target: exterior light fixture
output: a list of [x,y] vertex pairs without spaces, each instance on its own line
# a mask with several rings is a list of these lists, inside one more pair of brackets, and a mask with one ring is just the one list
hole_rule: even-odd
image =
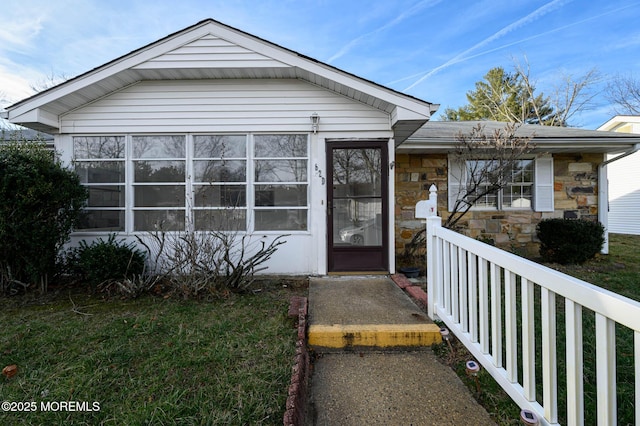
[[318,132],[319,126],[320,117],[319,116],[315,111],[310,117],[310,118],[312,125],[312,131],[315,135]]

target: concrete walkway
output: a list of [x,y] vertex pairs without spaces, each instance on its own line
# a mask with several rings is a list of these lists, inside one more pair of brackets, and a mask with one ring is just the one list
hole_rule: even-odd
[[[307,417],[309,425],[490,425],[494,424],[484,409],[477,403],[464,385],[450,368],[440,363],[430,349],[430,344],[416,344],[415,335],[419,335],[418,341],[428,341],[434,337],[433,329],[439,330],[397,285],[387,277],[370,276],[366,277],[324,277],[311,279],[309,289],[309,344],[317,354],[311,381],[310,405]],[[334,337],[340,344],[326,344],[332,340],[323,332],[328,328],[347,329],[351,337],[346,338],[338,334]],[[399,333],[394,337],[356,339],[359,333],[369,336],[377,334],[377,330],[395,330]],[[322,336],[321,345],[313,344],[314,330]],[[401,346],[388,345],[389,339],[399,341]],[[405,333],[401,331],[405,326],[409,331]]]

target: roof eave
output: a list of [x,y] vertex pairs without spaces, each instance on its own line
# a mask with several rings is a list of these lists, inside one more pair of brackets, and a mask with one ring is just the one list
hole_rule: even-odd
[[[534,146],[531,152],[535,154],[544,153],[600,153],[615,154],[627,151],[640,142],[640,137],[635,139],[629,138],[625,141],[618,138],[607,139],[606,144],[601,140],[576,140],[556,139],[543,141],[534,139],[532,142]],[[457,143],[449,139],[426,138],[418,139],[411,138],[397,147],[397,152],[402,153],[448,153],[453,151],[457,147]]]

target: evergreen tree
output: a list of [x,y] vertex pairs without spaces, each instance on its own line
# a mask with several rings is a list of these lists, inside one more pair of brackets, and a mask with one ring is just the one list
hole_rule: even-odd
[[466,96],[469,103],[457,109],[446,108],[442,120],[453,121],[491,120],[519,123],[553,125],[566,125],[562,123],[554,122],[554,110],[550,103],[549,98],[541,94],[535,94],[535,88],[530,85],[528,79],[524,79],[521,73],[508,73],[501,67],[491,68],[481,81],[477,82],[474,90],[469,91]]

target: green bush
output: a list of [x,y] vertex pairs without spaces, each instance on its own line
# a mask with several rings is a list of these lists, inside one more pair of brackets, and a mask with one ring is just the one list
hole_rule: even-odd
[[47,277],[55,273],[58,254],[79,219],[87,198],[87,193],[75,172],[63,166],[43,144],[24,141],[19,134],[11,134],[12,142],[0,145],[0,291],[6,291],[17,284],[24,286],[40,283],[42,291],[46,289]]
[[594,257],[601,249],[604,242],[604,228],[599,222],[571,219],[549,219],[541,221],[536,228],[538,238],[541,242],[539,251],[543,261],[564,264],[579,264]]
[[68,254],[68,262],[71,270],[77,273],[90,285],[97,288],[102,285],[119,280],[134,279],[144,273],[145,265],[145,253],[141,250],[137,249],[134,243],[127,244],[123,241],[116,241],[114,233],[106,241],[101,238],[89,244],[85,241],[81,241],[78,248],[70,250]]

